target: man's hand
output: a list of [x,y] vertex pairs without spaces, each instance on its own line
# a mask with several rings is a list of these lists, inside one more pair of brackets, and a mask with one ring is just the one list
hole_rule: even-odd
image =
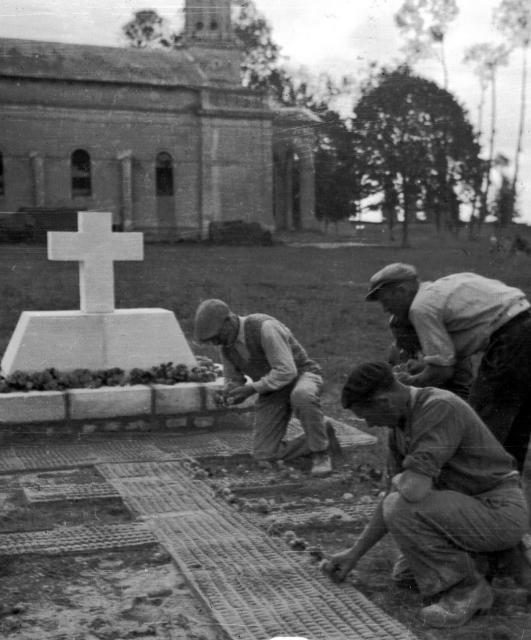
[[409,359],[406,364],[406,369],[410,374],[414,375],[418,374],[425,369],[426,365],[424,362],[418,359]]
[[250,383],[245,385],[236,387],[230,390],[226,395],[227,400],[227,404],[232,405],[240,404],[256,392],[254,388]]
[[343,582],[348,574],[355,566],[358,560],[357,556],[353,554],[352,549],[348,549],[331,556],[322,562],[321,568],[330,578],[334,582]]
[[217,406],[220,407],[226,407],[228,403],[227,402],[227,397],[228,391],[227,389],[223,389],[215,392],[214,396],[214,400]]
[[403,384],[407,385],[411,385],[413,384],[414,376],[412,376],[409,372],[405,371],[396,371],[395,370],[394,375],[397,380]]

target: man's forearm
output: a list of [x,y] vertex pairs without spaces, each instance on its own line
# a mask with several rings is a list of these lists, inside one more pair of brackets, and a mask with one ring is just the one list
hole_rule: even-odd
[[359,537],[349,551],[349,555],[352,554],[352,559],[356,562],[362,558],[374,545],[386,535],[387,529],[383,516],[383,498],[378,504],[370,520]]
[[427,364],[419,373],[409,376],[402,381],[407,384],[420,387],[435,386],[439,386],[447,382],[452,376],[454,372],[454,367],[450,366],[438,366]]

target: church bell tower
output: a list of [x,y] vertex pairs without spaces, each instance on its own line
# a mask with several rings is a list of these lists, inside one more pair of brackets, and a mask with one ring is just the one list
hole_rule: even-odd
[[190,43],[194,42],[198,44],[208,44],[223,43],[227,44],[234,43],[231,18],[231,0],[186,0],[185,7],[185,34],[187,39]]
[[216,85],[228,85],[237,86],[241,85],[241,64],[242,56],[241,49],[233,33],[231,17],[231,0],[185,0],[185,46],[200,68],[206,82]]

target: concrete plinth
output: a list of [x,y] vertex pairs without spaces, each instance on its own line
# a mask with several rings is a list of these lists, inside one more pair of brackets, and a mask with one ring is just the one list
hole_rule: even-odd
[[80,311],[27,311],[22,313],[2,360],[2,373],[7,376],[17,370],[26,371],[40,371],[53,367],[61,371],[69,371],[80,368],[94,370],[118,367],[126,371],[136,367],[144,369],[166,362],[196,366],[197,362],[173,313],[168,310],[156,308],[141,308],[137,309],[120,309],[107,313],[84,313]]

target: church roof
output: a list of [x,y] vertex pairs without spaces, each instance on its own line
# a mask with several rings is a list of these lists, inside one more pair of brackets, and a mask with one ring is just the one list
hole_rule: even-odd
[[308,124],[308,125],[320,123],[321,119],[313,112],[308,108],[299,106],[293,107],[287,107],[277,103],[270,106],[274,112],[274,122],[281,125],[292,126],[299,124]]
[[18,77],[60,80],[138,84],[146,84],[160,86],[201,86],[207,82],[199,67],[185,49],[177,49],[169,51],[128,48],[108,47],[15,39],[0,38],[0,76]]

